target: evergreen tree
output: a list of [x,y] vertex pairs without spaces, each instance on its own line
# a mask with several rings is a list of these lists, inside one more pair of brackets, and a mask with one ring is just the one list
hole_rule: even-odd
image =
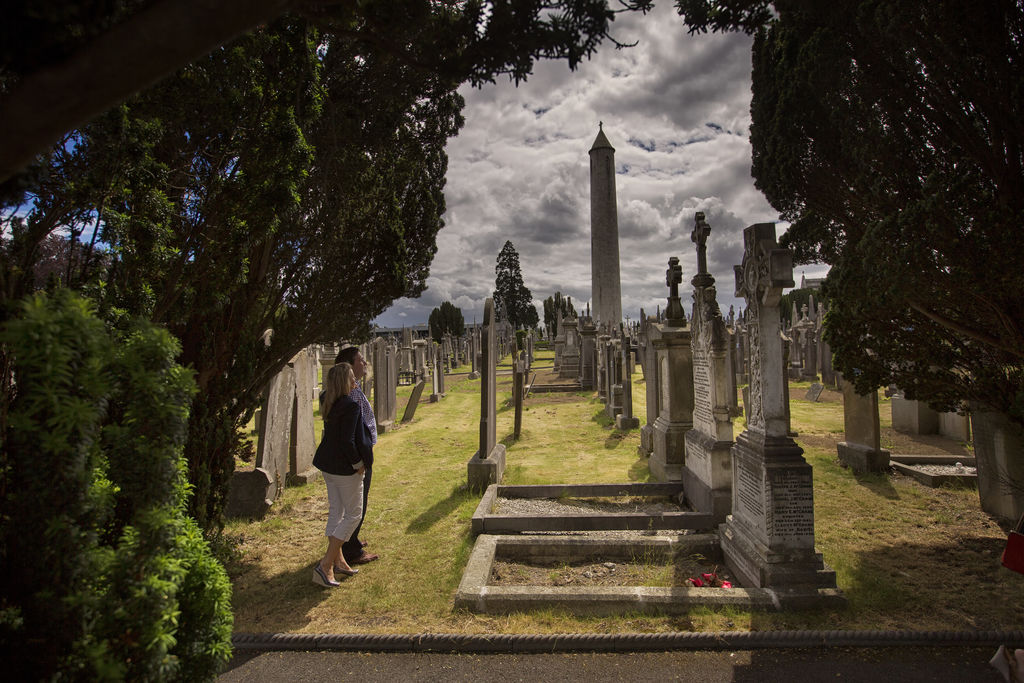
[[544,311],[544,320],[545,326],[553,326],[556,335],[559,331],[557,328],[558,312],[561,311],[563,319],[577,319],[577,312],[568,297],[563,297],[560,291],[556,291],[554,295],[545,299],[543,303]]
[[753,53],[751,141],[755,184],[791,226],[780,242],[793,249],[796,263],[823,262],[832,265],[823,291],[831,300],[825,335],[833,350],[835,365],[862,393],[891,383],[945,411],[971,400],[1024,426],[1024,270],[1020,266],[1020,227],[1024,217],[1024,153],[1020,122],[1024,115],[1024,4],[1011,0],[971,3],[949,1],[875,0],[835,3],[700,0],[680,0],[679,7],[692,31],[741,30],[756,34]]
[[519,261],[519,256],[511,241],[506,241],[497,258],[495,288],[493,295],[495,307],[496,319],[506,318],[514,328],[535,327],[539,319],[536,310],[532,303],[532,294],[523,282]]
[[433,309],[429,317],[429,326],[432,339],[440,343],[445,333],[460,337],[465,333],[464,317],[460,309],[450,302],[446,301]]

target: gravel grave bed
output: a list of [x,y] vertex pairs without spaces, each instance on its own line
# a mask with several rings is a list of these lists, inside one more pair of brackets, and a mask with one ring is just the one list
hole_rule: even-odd
[[673,563],[661,560],[625,562],[596,561],[535,563],[526,563],[494,560],[488,584],[499,586],[535,586],[550,587],[573,586],[635,586],[680,587],[694,585],[687,582],[689,578],[699,579],[706,587],[711,585],[704,579],[703,574],[717,574],[718,579],[736,584],[727,568],[699,555],[677,557]]
[[612,513],[642,513],[655,514],[667,512],[679,512],[684,509],[666,497],[631,497],[589,498],[585,499],[575,498],[508,498],[500,497],[496,499],[492,514],[511,515],[571,515],[591,513],[603,514]]
[[959,467],[948,465],[920,464],[908,465],[916,469],[922,471],[930,475],[952,475],[956,474],[963,475],[976,475],[977,471],[976,467],[966,466]]

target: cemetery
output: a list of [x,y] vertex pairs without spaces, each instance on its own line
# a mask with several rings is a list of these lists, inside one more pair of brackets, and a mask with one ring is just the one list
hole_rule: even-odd
[[[239,465],[240,483],[266,470],[261,511],[229,523],[243,556],[236,581],[237,630],[338,631],[340,622],[354,630],[407,630],[433,624],[440,630],[590,631],[593,617],[628,619],[632,629],[689,629],[866,628],[878,623],[911,630],[1020,624],[1021,577],[997,566],[1007,522],[987,513],[973,443],[957,420],[939,417],[907,421],[906,401],[894,390],[861,397],[840,375],[823,373],[815,319],[795,313],[792,328],[783,330],[776,311],[782,287],[792,286],[792,267],[770,224],[747,228],[744,262],[736,267],[736,290],[748,299],[747,309],[723,317],[715,300],[716,282],[700,265],[691,282],[692,313],[685,312],[678,260],[668,262],[664,313],[604,336],[586,313],[547,343],[532,342],[521,352],[487,301],[480,324],[463,341],[404,354],[399,341],[376,340],[368,348],[380,364],[371,381],[379,424],[396,423],[381,436],[374,484],[387,495],[386,508],[375,521],[374,543],[396,556],[385,573],[370,567],[345,603],[311,602],[300,621],[276,608],[269,596],[288,588],[309,550],[272,544],[273,528],[307,528],[311,544],[317,535],[310,518],[326,503],[316,481],[296,488],[278,485],[295,479],[287,466]],[[706,249],[709,229],[699,213],[692,236],[696,249]],[[276,417],[269,398],[265,420],[294,420],[294,400]],[[288,439],[274,444],[256,428],[253,433],[277,452],[289,449]],[[967,596],[951,587],[963,581],[983,588]],[[415,388],[398,381],[397,371],[419,376]],[[443,358],[445,347],[467,352]]]
[[[1024,677],[1024,273],[1019,266],[1024,156],[1018,133],[1024,3],[759,3],[572,0],[396,3],[376,0],[356,3],[13,3],[1,74],[0,357],[3,385],[0,473],[0,638],[8,671],[18,680],[226,680],[249,663],[236,649],[387,649],[537,652],[600,640],[630,657],[695,636],[735,657],[736,639],[803,640],[821,649],[873,640],[875,652],[902,643],[1000,647],[990,662],[1008,682]],[[761,678],[722,658],[731,681]],[[541,59],[567,62],[570,75],[535,67]],[[899,651],[888,662],[914,665]]]

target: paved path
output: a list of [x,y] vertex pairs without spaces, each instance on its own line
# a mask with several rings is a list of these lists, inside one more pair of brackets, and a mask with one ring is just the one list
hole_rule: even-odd
[[385,681],[389,683],[471,681],[497,681],[501,683],[552,681],[622,682],[663,681],[789,683],[827,681],[980,683],[1004,681],[1000,674],[988,664],[995,648],[940,647],[936,648],[908,647],[900,648],[849,648],[767,649],[732,651],[690,651],[623,653],[507,654],[363,653],[339,652],[264,652],[239,651],[228,670],[217,679],[221,682],[350,681]]

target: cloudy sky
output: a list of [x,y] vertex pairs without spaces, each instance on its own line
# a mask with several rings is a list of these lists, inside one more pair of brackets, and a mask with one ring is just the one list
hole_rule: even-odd
[[[511,240],[519,254],[523,278],[543,319],[542,300],[561,290],[581,311],[591,297],[589,153],[601,121],[615,151],[623,316],[636,320],[642,307],[650,314],[666,300],[665,272],[669,256],[680,257],[686,293],[696,268],[695,247],[690,240],[694,211],[703,210],[712,229],[708,244],[708,260],[723,311],[734,303],[732,266],[742,259],[742,229],[748,225],[779,218],[750,178],[750,38],[743,35],[690,36],[669,2],[662,2],[649,16],[619,14],[612,34],[621,42],[640,41],[636,47],[618,51],[608,43],[573,73],[564,62],[539,62],[527,82],[517,87],[506,81],[479,89],[464,87],[466,127],[448,145],[447,210],[426,292],[418,299],[400,299],[374,322],[386,328],[426,322],[431,310],[447,299],[460,308],[467,322],[482,319],[483,301],[493,292],[496,258],[506,240]],[[824,268],[798,266],[794,278],[822,276]],[[689,312],[692,303],[687,292],[682,301]]]

